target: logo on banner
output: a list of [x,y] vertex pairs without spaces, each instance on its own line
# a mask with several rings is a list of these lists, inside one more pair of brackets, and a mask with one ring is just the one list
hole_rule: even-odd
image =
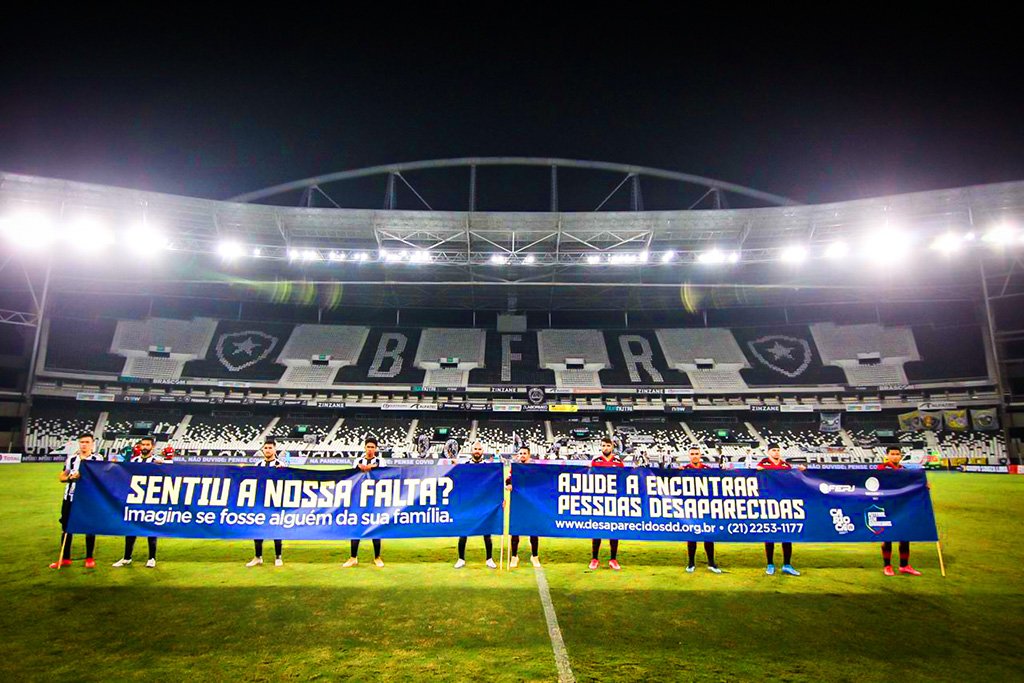
[[544,387],[529,387],[527,393],[527,400],[532,405],[540,405],[546,402],[546,393]]
[[885,509],[877,505],[873,505],[865,510],[865,525],[873,534],[878,535],[882,534],[886,528],[892,527],[892,522],[886,516]]
[[840,492],[843,493],[853,493],[856,491],[856,487],[852,485],[842,484],[833,484],[822,482],[819,486],[820,493],[827,494]]
[[769,335],[747,342],[748,347],[757,360],[770,369],[792,379],[804,373],[812,361],[812,355],[809,343],[805,339],[783,335]]
[[216,343],[216,356],[220,363],[231,372],[238,372],[254,365],[267,358],[276,347],[278,343],[278,338],[258,330],[249,330],[240,332],[221,334]]
[[837,533],[844,535],[855,530],[855,526],[852,522],[851,518],[845,514],[841,508],[830,508],[830,513],[834,527]]

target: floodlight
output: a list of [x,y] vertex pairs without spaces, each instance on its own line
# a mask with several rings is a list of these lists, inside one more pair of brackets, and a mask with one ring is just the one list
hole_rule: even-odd
[[963,242],[960,236],[954,233],[946,233],[936,237],[931,243],[930,248],[949,256],[960,250],[963,246]]
[[221,258],[227,261],[233,260],[241,256],[244,252],[242,245],[235,241],[229,240],[225,240],[218,243],[217,251]]
[[780,260],[786,263],[795,264],[801,263],[807,259],[807,249],[801,245],[791,245],[784,248],[783,249],[780,254]]
[[6,238],[18,247],[34,251],[43,249],[53,244],[57,237],[56,229],[49,217],[41,213],[26,211],[12,215],[2,221],[2,229]]
[[849,253],[849,248],[846,242],[840,240],[831,243],[825,248],[824,255],[826,258],[833,259],[839,259],[844,257]]
[[129,251],[138,256],[150,257],[169,247],[169,240],[161,231],[148,224],[140,224],[124,232],[122,236],[125,245]]

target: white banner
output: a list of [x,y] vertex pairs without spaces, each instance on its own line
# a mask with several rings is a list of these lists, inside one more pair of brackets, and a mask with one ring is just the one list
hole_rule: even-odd
[[438,404],[434,403],[426,403],[422,404],[414,403],[407,404],[403,403],[383,403],[381,406],[381,410],[402,410],[425,411],[438,411]]
[[935,401],[933,402],[927,402],[918,404],[918,410],[953,410],[957,408],[957,404],[955,402],[947,401]]
[[22,453],[0,453],[0,464],[16,464],[22,462]]

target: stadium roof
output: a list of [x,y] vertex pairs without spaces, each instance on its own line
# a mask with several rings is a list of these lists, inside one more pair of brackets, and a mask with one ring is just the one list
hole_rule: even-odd
[[[73,231],[83,218],[128,233],[126,239],[152,241],[134,246],[174,254],[134,292],[181,293],[183,284],[199,295],[239,297],[238,282],[255,280],[344,286],[343,301],[354,306],[428,306],[534,309],[599,307],[604,309],[673,308],[695,290],[726,305],[836,301],[976,299],[979,283],[973,258],[954,264],[926,248],[947,237],[958,246],[1001,226],[1018,226],[1024,216],[1024,182],[1003,183],[804,206],[780,197],[708,178],[634,166],[560,159],[470,158],[373,167],[296,181],[224,202],[0,172],[0,219],[10,235],[33,230],[18,222],[28,214],[40,225],[66,223]],[[423,199],[404,174],[410,171],[468,169],[468,210],[476,205],[476,168],[501,164],[550,168],[552,209],[558,209],[558,171],[565,167],[623,174],[611,193],[630,191],[633,210],[573,212],[442,210],[421,210],[340,208],[323,187],[331,183],[382,175],[386,207],[393,207],[398,183]],[[643,211],[640,182],[649,177],[697,186],[717,208],[726,194],[776,206]],[[122,289],[133,273],[77,274],[61,271],[57,287]],[[304,206],[278,206],[238,201],[259,199],[304,188]],[[826,258],[837,244],[861,251],[832,262]],[[336,204],[328,208],[310,206],[316,197]],[[868,261],[886,266],[882,282]],[[913,269],[913,279],[899,278]]]

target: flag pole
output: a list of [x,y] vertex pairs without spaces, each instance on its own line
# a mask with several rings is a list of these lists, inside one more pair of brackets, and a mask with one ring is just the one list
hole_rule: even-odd
[[58,572],[62,567],[63,557],[66,546],[68,533],[65,529],[62,535],[62,540],[60,548],[59,555],[57,559],[57,566]]

